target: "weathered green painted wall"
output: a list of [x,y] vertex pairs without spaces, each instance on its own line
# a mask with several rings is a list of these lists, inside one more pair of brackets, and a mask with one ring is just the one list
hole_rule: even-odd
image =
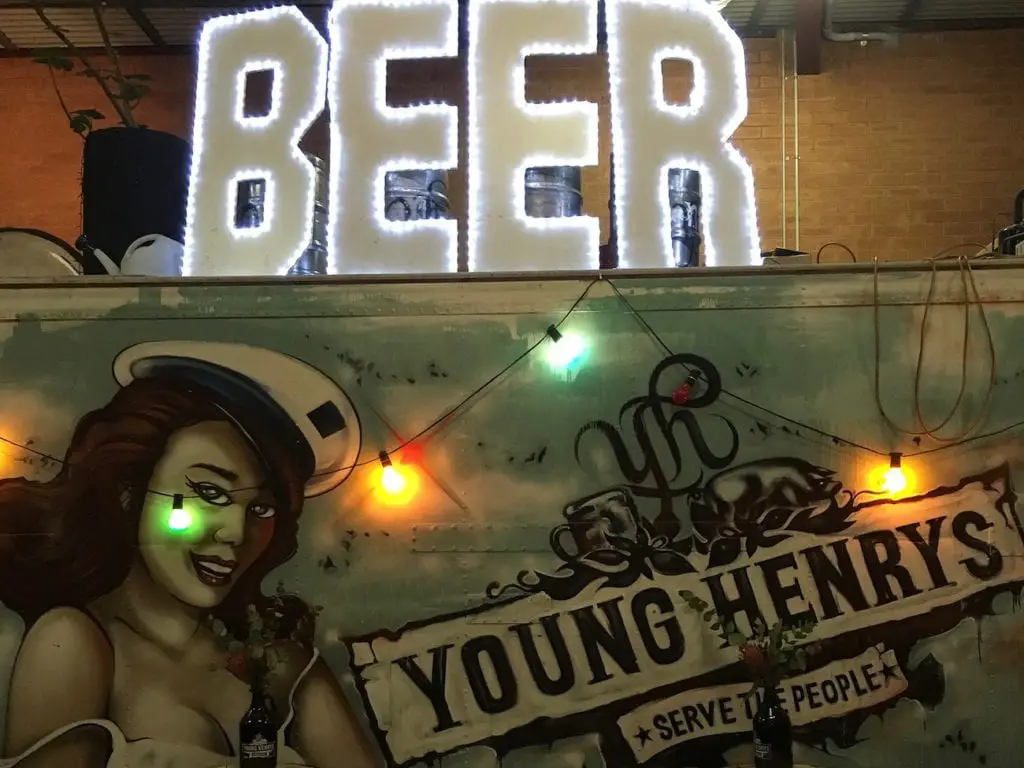
[[[245,697],[238,676],[227,677],[204,620],[222,609],[240,576],[194,600],[151,552],[239,552],[239,573],[264,520],[256,503],[233,538],[215,522],[232,507],[209,504],[185,488],[188,507],[199,511],[195,542],[183,545],[172,533],[146,530],[146,510],[180,491],[150,478],[140,514],[136,491],[119,473],[120,443],[102,466],[83,448],[65,470],[61,494],[36,494],[54,483],[77,421],[112,401],[119,389],[112,362],[124,351],[146,342],[186,342],[174,354],[203,356],[201,341],[280,352],[299,359],[343,388],[357,412],[364,465],[326,494],[291,505],[300,514],[296,552],[263,580],[269,595],[278,583],[308,604],[321,606],[313,640],[328,668],[342,682],[344,701],[293,673],[295,727],[286,735],[297,765],[411,764],[440,759],[444,766],[713,766],[750,759],[748,725],[709,703],[731,698],[745,673],[682,604],[680,590],[712,598],[719,583],[728,598],[748,577],[765,619],[812,608],[821,621],[801,710],[798,759],[824,767],[1013,766],[1019,763],[1018,711],[1023,694],[1017,597],[1024,581],[1024,554],[1011,485],[1019,476],[1024,270],[999,264],[972,270],[985,312],[971,308],[968,384],[947,435],[983,416],[974,436],[1009,429],[913,458],[913,453],[947,444],[893,434],[883,425],[874,398],[874,316],[871,272],[708,274],[589,279],[392,283],[219,283],[0,286],[0,679],[16,670],[7,696],[8,756],[78,720],[98,721],[116,737],[112,764],[227,765]],[[913,382],[930,269],[884,271],[879,278],[881,390],[886,410],[898,423],[913,426]],[[962,274],[956,268],[940,271],[930,309],[919,394],[925,419],[934,427],[954,402],[961,384]],[[377,453],[418,434],[535,343],[542,346],[419,442],[420,492],[406,506],[384,507],[372,492]],[[557,373],[545,362],[545,330],[588,293],[560,327],[589,341],[589,354],[571,375]],[[856,576],[830,610],[807,551],[823,546],[832,560],[846,552]],[[219,443],[217,433],[200,435],[211,454],[236,455],[269,422],[251,401],[232,412],[228,428],[251,431]],[[875,490],[889,451],[904,451],[910,497],[892,503]],[[543,694],[525,661],[535,646],[549,676],[556,679],[561,660],[553,650],[564,639],[574,675]],[[696,391],[682,409],[669,396],[686,378],[686,364],[721,376],[722,393]],[[88,744],[72,729],[34,754],[91,754],[102,765],[112,748]],[[300,417],[305,383],[271,361],[254,376],[285,375],[283,397]],[[279,444],[256,454],[259,482],[271,482]],[[95,578],[99,551],[125,567],[106,580]],[[107,447],[114,434],[109,407],[92,437]],[[72,515],[90,515],[84,538],[70,540]],[[991,397],[985,321],[998,363]],[[779,601],[769,572],[798,591]],[[595,639],[621,615],[623,636]],[[358,719],[371,758],[345,724]],[[643,326],[641,317],[672,352],[698,357],[673,358]],[[138,443],[154,440],[138,415]],[[179,444],[157,445],[165,460]]]

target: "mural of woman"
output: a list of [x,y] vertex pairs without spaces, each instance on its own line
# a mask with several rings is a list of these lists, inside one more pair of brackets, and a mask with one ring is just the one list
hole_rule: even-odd
[[[217,618],[234,633],[244,626],[246,609],[268,610],[261,585],[268,573],[295,555],[303,499],[333,490],[345,480],[360,452],[360,424],[351,402],[335,383],[308,365],[283,354],[247,346],[198,342],[153,342],[128,348],[115,359],[114,374],[121,387],[108,404],[80,418],[58,474],[44,483],[18,478],[0,479],[0,602],[23,617],[26,627],[9,686],[3,766],[186,766],[204,768],[235,763],[238,723],[251,701],[245,673],[234,668],[209,625]],[[356,717],[330,670],[314,650],[312,634],[286,640],[270,685],[280,713],[288,713],[281,731],[280,760],[288,765],[367,767],[377,763]],[[175,494],[181,494],[194,520],[184,532],[168,524]],[[296,626],[312,626],[312,611],[296,596],[286,602]]]

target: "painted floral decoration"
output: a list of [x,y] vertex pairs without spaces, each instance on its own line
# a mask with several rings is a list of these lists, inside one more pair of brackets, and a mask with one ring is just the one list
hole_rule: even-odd
[[259,608],[251,603],[246,608],[244,622],[233,628],[220,619],[211,619],[209,625],[219,644],[227,653],[225,666],[236,677],[248,681],[251,687],[265,691],[268,680],[284,660],[284,652],[287,646],[312,646],[315,620],[322,607],[317,605],[311,609],[296,596],[284,591],[283,585],[279,584],[275,593],[265,599]]
[[759,689],[775,689],[787,677],[806,670],[810,659],[821,648],[819,643],[805,642],[814,630],[817,621],[811,620],[790,626],[777,622],[770,627],[759,617],[754,620],[750,636],[739,632],[734,622],[725,622],[707,602],[689,591],[681,591],[680,596],[690,609],[699,614],[702,620],[726,643],[737,650],[738,658],[747,667],[752,679],[752,689],[747,693],[748,697]]

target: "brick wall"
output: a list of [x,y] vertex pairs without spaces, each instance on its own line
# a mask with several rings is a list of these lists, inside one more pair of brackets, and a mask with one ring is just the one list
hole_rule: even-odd
[[[863,259],[875,256],[886,259],[923,258],[964,242],[988,243],[998,214],[1010,211],[1013,197],[1024,184],[1024,102],[1019,93],[1019,63],[1024,52],[1024,36],[1009,31],[904,36],[897,47],[826,43],[823,75],[798,78],[798,114],[794,116],[793,79],[785,80],[779,40],[746,41],[750,113],[735,139],[754,167],[763,248],[794,244],[812,252],[828,241],[844,242]],[[0,171],[0,225],[38,227],[73,242],[79,230],[78,183],[81,143],[66,127],[44,68],[26,59],[0,59],[0,140],[4,149]],[[606,158],[610,148],[605,65],[599,57],[533,59],[528,70],[528,91],[531,99],[584,98],[601,102],[601,154]],[[191,118],[192,62],[186,57],[127,58],[126,66],[155,77],[155,94],[143,105],[141,119],[153,127],[187,136]],[[391,98],[395,105],[433,98],[459,103],[464,92],[461,69],[455,61],[395,66]],[[586,212],[600,217],[607,235],[607,164],[583,170]],[[101,95],[83,78],[61,77],[60,84],[70,108],[103,107]],[[688,67],[677,62],[666,71],[670,99],[683,100],[688,89]],[[326,156],[326,132],[321,124],[307,138],[307,148]],[[451,180],[454,207],[464,210],[464,187],[460,172]],[[824,251],[822,262],[849,258],[840,248]],[[784,93],[786,97],[785,149],[782,116]],[[799,130],[799,164],[794,161]]]
[[[83,141],[71,131],[61,111],[46,67],[25,58],[0,58],[0,226],[32,227],[47,231],[73,243],[80,232],[79,182]],[[191,129],[191,105],[194,87],[192,62],[184,56],[154,56],[150,57],[125,57],[122,63],[127,71],[148,73],[155,78],[155,93],[138,109],[141,123],[186,137]],[[85,78],[58,74],[60,88],[69,109],[95,108],[110,117],[113,113],[97,86]]]

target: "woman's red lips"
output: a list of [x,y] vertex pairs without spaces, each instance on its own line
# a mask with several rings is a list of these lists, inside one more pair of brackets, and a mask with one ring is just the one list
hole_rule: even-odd
[[238,565],[237,561],[224,559],[216,556],[203,556],[191,553],[191,559],[193,567],[202,582],[210,586],[224,586],[230,583],[232,575]]

